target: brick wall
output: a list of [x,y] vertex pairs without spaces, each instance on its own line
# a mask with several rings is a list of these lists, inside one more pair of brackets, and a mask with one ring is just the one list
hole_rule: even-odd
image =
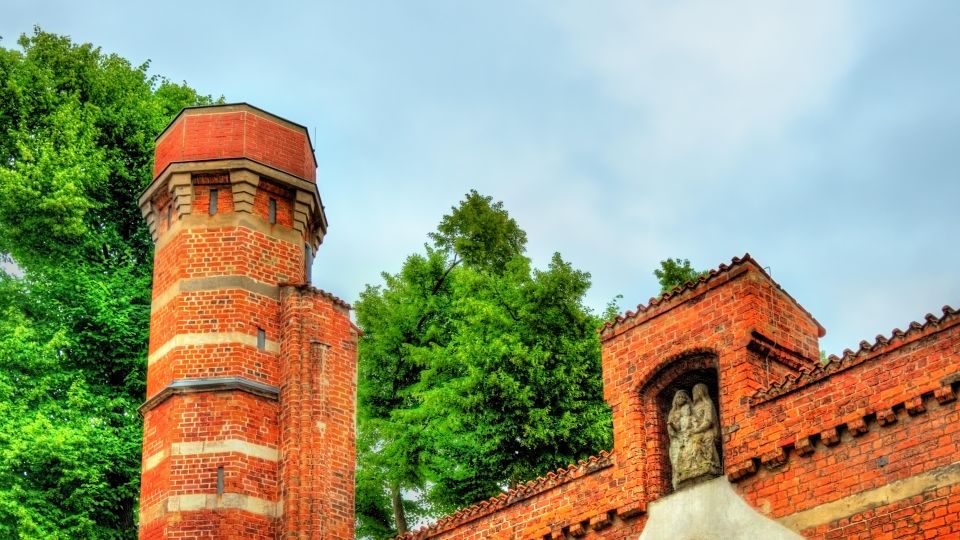
[[280,414],[282,455],[280,464],[283,531],[307,531],[316,533],[311,538],[354,538],[354,472],[355,464],[356,334],[345,307],[322,292],[308,287],[284,287],[282,293],[283,344],[281,348],[282,380],[280,388]]
[[[327,225],[315,183],[315,162],[305,128],[242,104],[184,110],[158,138],[154,181],[139,199],[157,245],[144,424],[140,538],[351,538],[353,534],[353,490],[356,335],[345,303],[307,284],[306,251],[318,247]],[[705,382],[718,408],[724,474],[750,506],[811,538],[927,538],[960,536],[960,314],[951,309],[851,351],[820,365],[821,325],[747,256],[631,311],[602,328],[604,394],[614,414],[614,448],[446,517],[406,538],[634,539],[646,525],[648,504],[672,492],[663,419],[675,390]],[[217,189],[216,213],[211,211],[211,191]]]
[[327,225],[314,181],[315,164],[305,129],[246,105],[185,109],[158,139],[156,177],[139,201],[156,244],[154,281],[144,425],[140,523],[140,538],[352,538],[356,331],[349,319],[349,306],[330,294],[308,286],[307,250],[316,249]]
[[721,421],[723,470],[738,492],[753,508],[810,538],[960,538],[960,409],[955,395],[960,387],[960,315],[951,308],[873,343],[862,342],[859,348],[820,365],[818,344],[823,328],[748,256],[723,266],[698,282],[655,299],[602,328],[605,397],[614,414],[614,449],[598,458],[605,466],[584,474],[545,477],[440,520],[435,526],[407,534],[405,538],[635,539],[646,522],[647,504],[672,492],[664,426],[665,398],[679,388],[705,381],[711,388]]
[[160,175],[170,163],[199,161],[215,159],[242,158],[251,159],[306,180],[315,181],[316,164],[308,134],[305,128],[245,104],[211,107],[185,108],[157,138],[155,155],[154,176]]

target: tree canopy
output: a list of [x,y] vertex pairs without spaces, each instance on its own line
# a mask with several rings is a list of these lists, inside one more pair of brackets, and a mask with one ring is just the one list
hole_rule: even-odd
[[7,271],[0,269],[0,538],[135,538],[142,427],[137,408],[144,398],[153,246],[136,204],[138,195],[151,179],[153,139],[182,107],[211,102],[188,87],[148,73],[148,63],[136,67],[121,57],[35,28],[32,34],[21,36],[17,48],[0,48],[0,257],[7,261]]
[[[99,48],[35,29],[9,49],[0,47],[0,264],[0,326],[0,538],[131,538],[135,536],[142,426],[137,410],[144,397],[153,247],[135,200],[151,178],[153,139],[182,107],[212,102],[186,85],[172,83]],[[440,223],[422,252],[410,255],[396,274],[383,273],[384,284],[366,287],[355,307],[361,328],[357,498],[358,534],[382,539],[406,527],[405,520],[447,512],[611,446],[610,414],[602,398],[597,317],[582,304],[591,278],[555,254],[545,269],[534,269],[525,253],[526,234],[498,202],[472,191]],[[685,261],[667,259],[657,276],[665,290],[698,276]]]
[[385,538],[407,529],[408,514],[417,517],[446,513],[498,493],[504,489],[604,449],[612,443],[610,416],[602,397],[598,327],[599,319],[582,304],[591,278],[555,254],[546,269],[534,269],[525,254],[526,235],[499,203],[472,190],[440,223],[423,253],[410,254],[397,274],[383,273],[383,285],[366,287],[355,307],[358,322],[363,331],[359,352],[359,454],[357,485],[358,536]]
[[661,261],[659,269],[655,269],[653,273],[658,280],[661,288],[661,294],[668,292],[677,287],[685,286],[688,282],[695,281],[708,272],[694,269],[688,259],[672,258],[668,258]]

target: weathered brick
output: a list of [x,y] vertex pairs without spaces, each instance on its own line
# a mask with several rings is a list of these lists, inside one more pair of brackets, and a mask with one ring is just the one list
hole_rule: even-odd
[[[140,202],[157,241],[144,425],[140,538],[203,538],[352,537],[356,337],[345,303],[309,285],[304,246],[315,246],[326,222],[314,189],[305,187],[315,179],[312,153],[305,129],[247,105],[190,109],[178,116],[157,142],[156,178]],[[210,203],[216,189],[216,208]]]
[[[356,334],[344,303],[306,284],[305,251],[316,247],[326,230],[325,216],[312,188],[316,168],[306,129],[246,105],[191,109],[178,116],[157,141],[155,181],[140,202],[157,243],[144,432],[140,538],[352,538]],[[820,364],[818,340],[823,328],[748,256],[642,306],[601,329],[604,395],[613,412],[614,448],[443,519],[407,538],[479,539],[635,538],[646,526],[646,504],[673,492],[664,421],[669,394],[698,381],[709,385],[718,409],[724,471],[744,500],[812,538],[934,538],[960,535],[960,460],[960,417],[955,388],[960,382],[960,316],[951,307],[920,322]],[[250,381],[254,386],[171,394],[171,383],[211,378]],[[843,507],[817,522],[801,520],[804,510]],[[222,507],[220,491],[247,502]],[[176,501],[181,510],[162,512],[165,501]],[[217,189],[216,214],[211,214],[212,189]],[[901,486],[923,486],[913,493]]]
[[[960,414],[952,385],[941,382],[960,372],[960,317],[948,307],[938,322],[915,327],[821,365],[819,359],[820,326],[749,257],[713,273],[711,277],[642,306],[602,329],[604,393],[614,415],[614,445],[608,468],[550,484],[550,489],[526,491],[524,496],[508,495],[504,504],[489,505],[462,521],[456,517],[407,537],[452,540],[480,538],[538,539],[564,526],[570,536],[620,540],[637,537],[646,523],[646,513],[616,510],[639,507],[672,492],[661,397],[691,373],[716,373],[725,473],[742,497],[771,517],[782,518],[857,494],[874,502],[799,531],[808,538],[900,538],[947,537],[960,531],[960,519],[950,508],[960,507],[960,483],[887,503],[886,485],[926,474],[924,482],[951,482],[960,471]],[[922,396],[933,394],[939,406],[927,407]],[[503,527],[510,527],[511,536],[498,536]],[[598,530],[592,525],[610,522]]]

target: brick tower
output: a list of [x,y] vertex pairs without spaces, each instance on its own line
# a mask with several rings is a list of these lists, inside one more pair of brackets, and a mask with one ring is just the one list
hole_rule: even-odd
[[332,295],[309,286],[310,265],[328,226],[315,181],[316,166],[307,129],[244,103],[184,109],[157,139],[154,178],[139,200],[156,245],[146,401],[142,407],[144,430],[139,538],[352,538],[356,368],[356,331],[349,319],[349,306]]

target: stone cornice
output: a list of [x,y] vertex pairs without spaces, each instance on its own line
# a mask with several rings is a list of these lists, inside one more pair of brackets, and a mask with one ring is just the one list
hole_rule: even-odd
[[197,173],[227,172],[234,198],[236,213],[252,213],[254,199],[261,177],[265,178],[292,189],[294,193],[293,206],[294,223],[293,228],[305,236],[310,231],[309,241],[315,250],[322,241],[328,226],[323,204],[316,184],[267,165],[248,158],[233,158],[170,163],[139,196],[138,203],[155,242],[159,237],[157,224],[156,201],[170,197],[174,206],[174,219],[181,220],[192,212],[192,189],[191,176]]
[[142,415],[159,405],[174,395],[205,392],[239,391],[276,401],[279,397],[279,391],[277,387],[240,377],[218,377],[214,378],[180,379],[173,381],[139,407],[139,411]]

